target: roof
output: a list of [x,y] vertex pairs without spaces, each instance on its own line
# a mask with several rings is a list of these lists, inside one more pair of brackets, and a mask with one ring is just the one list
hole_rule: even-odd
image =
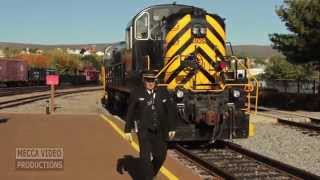
[[165,7],[180,8],[180,9],[185,8],[196,9],[200,9],[204,11],[203,9],[193,6],[180,4],[158,4],[160,5],[155,5],[147,7],[143,9],[134,16],[129,22],[127,26],[127,30],[133,23],[133,20],[142,13],[146,11],[148,11],[152,9],[165,8]]

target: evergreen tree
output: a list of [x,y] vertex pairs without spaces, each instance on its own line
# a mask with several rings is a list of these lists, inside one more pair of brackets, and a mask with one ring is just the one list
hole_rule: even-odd
[[319,63],[320,59],[320,0],[284,0],[284,4],[277,8],[276,12],[283,22],[284,22],[291,34],[277,34],[277,33],[270,35],[270,38],[273,43],[273,47],[277,49],[283,53],[287,58],[289,62],[296,63],[305,63],[314,62]]
[[272,57],[271,57],[266,65],[265,73],[261,75],[262,80],[263,79],[271,80],[280,79],[293,79],[304,80],[308,80],[312,79],[314,74],[312,69],[314,68],[309,64],[295,65],[288,62],[284,57],[280,56],[274,56]]

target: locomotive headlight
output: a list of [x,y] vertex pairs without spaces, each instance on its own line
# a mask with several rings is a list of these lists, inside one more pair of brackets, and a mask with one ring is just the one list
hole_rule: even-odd
[[181,90],[179,88],[176,92],[176,96],[179,98],[183,98],[184,94],[185,93]]
[[236,98],[240,97],[240,93],[241,94],[239,90],[233,90],[233,96]]
[[207,29],[205,27],[201,27],[200,29],[200,33],[203,35],[205,35],[207,33]]
[[200,31],[200,28],[196,26],[192,28],[192,33],[195,35],[199,35]]

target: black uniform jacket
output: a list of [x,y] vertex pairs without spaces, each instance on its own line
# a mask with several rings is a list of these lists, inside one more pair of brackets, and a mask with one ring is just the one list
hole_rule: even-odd
[[[149,125],[152,120],[152,115],[149,113],[145,113],[145,109],[147,105],[147,100],[150,96],[147,91],[144,87],[139,87],[132,91],[130,95],[129,104],[126,120],[125,131],[127,133],[131,132],[135,125],[134,121],[136,121],[138,125],[138,131],[146,131]],[[168,140],[168,132],[175,129],[175,122],[174,124],[175,116],[175,108],[169,95],[168,91],[164,87],[159,87],[154,90],[155,96],[154,103],[160,125],[159,130],[160,128],[164,140]]]

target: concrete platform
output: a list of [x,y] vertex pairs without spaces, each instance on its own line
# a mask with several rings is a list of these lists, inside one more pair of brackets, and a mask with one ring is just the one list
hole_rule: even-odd
[[[8,117],[8,122],[0,124],[0,179],[11,180],[19,179],[30,180],[38,180],[63,179],[70,180],[74,179],[81,180],[86,180],[90,179],[99,180],[99,179],[106,180],[110,179],[114,180],[121,179],[138,179],[143,174],[143,170],[137,168],[137,161],[138,153],[133,146],[123,139],[120,132],[116,131],[112,123],[122,131],[123,124],[118,120],[101,115],[102,114],[61,115],[25,114],[0,114],[1,117]],[[20,147],[62,147],[64,151],[64,168],[56,170],[22,170],[16,169],[16,148]],[[176,178],[185,180],[201,179],[196,175],[192,174],[190,170],[169,157],[168,156],[163,169],[157,178],[159,180]]]

